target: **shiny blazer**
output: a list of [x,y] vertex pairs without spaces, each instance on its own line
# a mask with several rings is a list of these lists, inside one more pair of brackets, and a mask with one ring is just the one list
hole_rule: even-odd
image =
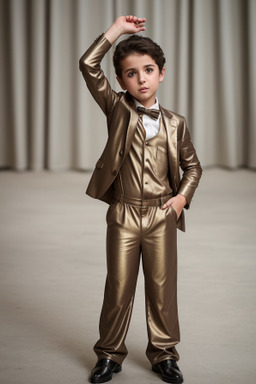
[[[127,154],[130,148],[137,124],[139,116],[135,108],[133,99],[128,92],[121,92],[117,93],[113,91],[101,68],[100,64],[105,54],[111,48],[111,44],[102,33],[95,41],[84,54],[79,61],[79,66],[88,87],[92,95],[101,108],[107,118],[108,138],[105,148],[97,163],[86,192],[90,196],[104,201],[110,204],[113,200],[113,190],[112,185]],[[189,208],[190,203],[201,176],[202,170],[190,137],[185,118],[175,113],[169,111],[160,106],[161,113],[163,121],[167,134],[167,141],[170,175],[170,182],[174,195],[181,193],[186,197],[187,203],[185,208]],[[181,213],[177,225],[178,228],[185,231],[185,227],[184,212]],[[180,166],[183,172],[182,178],[180,178],[179,168]]]

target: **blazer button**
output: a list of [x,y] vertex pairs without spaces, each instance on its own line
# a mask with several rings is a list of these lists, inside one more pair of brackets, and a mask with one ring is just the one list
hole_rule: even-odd
[[124,152],[123,154],[123,150],[120,150],[119,155],[122,156],[123,156]]
[[117,170],[113,170],[112,173],[115,177],[117,174]]

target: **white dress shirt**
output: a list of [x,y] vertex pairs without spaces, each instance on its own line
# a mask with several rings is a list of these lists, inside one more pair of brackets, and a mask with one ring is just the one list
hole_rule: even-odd
[[[144,114],[142,115],[143,121],[143,125],[145,129],[146,133],[146,140],[148,140],[156,136],[159,131],[160,123],[160,118],[161,114],[159,112],[158,120],[154,119],[148,115]],[[147,109],[155,109],[159,110],[159,102],[157,98],[156,97],[155,104],[153,105],[149,108]],[[136,108],[136,110],[138,106],[146,108],[144,106],[135,99],[134,98]]]

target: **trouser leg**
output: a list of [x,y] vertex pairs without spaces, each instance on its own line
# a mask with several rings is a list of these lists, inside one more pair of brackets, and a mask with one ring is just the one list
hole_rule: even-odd
[[133,304],[141,252],[140,245],[139,222],[136,216],[136,211],[128,212],[133,207],[127,207],[119,202],[118,204],[111,207],[107,215],[108,228],[107,229],[107,274],[104,297],[100,320],[100,338],[93,348],[99,359],[104,358],[110,358],[120,365],[128,353],[125,344],[125,339],[130,321]]
[[175,345],[180,341],[177,301],[177,265],[176,214],[172,208],[166,211],[152,207],[149,211],[142,228],[143,232],[142,239],[142,251],[143,267],[145,278],[146,309],[148,336],[149,340],[146,354],[152,365],[166,359],[171,359],[178,360],[179,356],[176,350]]

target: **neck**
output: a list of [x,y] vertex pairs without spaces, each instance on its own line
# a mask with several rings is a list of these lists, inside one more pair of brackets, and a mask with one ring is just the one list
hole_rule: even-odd
[[153,103],[152,100],[146,101],[145,102],[143,101],[138,100],[134,98],[135,101],[144,107],[148,109],[149,108],[150,108],[156,104],[157,103],[157,99],[155,97]]

